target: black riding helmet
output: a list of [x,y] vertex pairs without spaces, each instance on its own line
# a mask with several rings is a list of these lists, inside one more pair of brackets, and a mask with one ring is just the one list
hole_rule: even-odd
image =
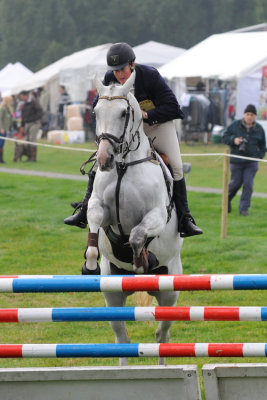
[[127,65],[132,63],[135,59],[135,54],[131,46],[126,43],[117,43],[113,45],[112,45],[108,51],[107,56],[107,66],[108,64],[110,70],[117,70],[122,69]]

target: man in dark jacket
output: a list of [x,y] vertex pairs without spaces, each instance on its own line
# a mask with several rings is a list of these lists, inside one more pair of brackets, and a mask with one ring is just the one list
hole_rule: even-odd
[[[37,143],[37,135],[39,130],[42,124],[40,123],[43,113],[42,107],[40,105],[33,95],[26,91],[20,92],[20,97],[24,104],[22,108],[22,130],[26,137],[27,141],[33,143]],[[37,146],[33,144],[28,144],[28,161],[32,161],[36,162],[37,150]]]
[[[255,121],[257,112],[255,105],[249,104],[244,111],[243,119],[235,121],[226,129],[223,138],[224,143],[230,146],[230,154],[237,156],[241,156],[251,158],[263,159],[266,151],[266,144],[265,133],[261,125]],[[239,206],[239,215],[248,216],[249,214],[248,210],[250,206],[251,197],[253,192],[253,181],[258,168],[258,163],[257,161],[244,158],[231,157],[230,161],[231,179],[229,184],[228,203],[228,212],[231,212],[231,201],[234,197],[239,189],[243,185],[242,195],[241,196]]]
[[[107,62],[109,70],[104,77],[104,85],[108,86],[112,82],[123,85],[131,75],[132,71],[135,70],[136,74],[134,86],[134,95],[139,103],[142,112],[144,124],[144,130],[147,136],[152,140],[157,151],[166,155],[173,173],[174,182],[173,187],[173,199],[176,206],[179,224],[178,228],[181,237],[185,237],[203,234],[201,229],[197,227],[188,207],[187,195],[179,144],[173,120],[184,117],[177,100],[174,94],[158,71],[154,68],[148,66],[135,63],[135,55],[133,49],[126,43],[117,43],[111,46],[107,54]],[[91,171],[89,177],[89,182],[86,194],[81,207],[77,214],[65,219],[64,223],[81,227],[86,227],[87,222],[86,218],[87,206],[93,187],[93,183],[95,172]]]

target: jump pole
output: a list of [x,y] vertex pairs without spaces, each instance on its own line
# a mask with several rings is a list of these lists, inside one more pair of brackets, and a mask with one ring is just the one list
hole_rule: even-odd
[[0,309],[0,323],[45,322],[59,322],[82,321],[267,321],[267,307],[202,307],[197,307],[103,307],[81,308],[28,308],[6,309]]
[[0,276],[0,292],[7,293],[24,293],[57,292],[121,292],[144,291],[152,292],[159,291],[170,291],[179,290],[183,291],[202,290],[267,290],[267,274],[249,275],[228,275],[146,275],[124,276],[90,276],[86,277],[78,276],[39,277],[35,277],[15,276],[16,277],[4,276]]
[[172,343],[150,344],[126,344],[121,344],[0,344],[0,358],[42,358],[93,357],[162,357],[267,357],[267,343]]

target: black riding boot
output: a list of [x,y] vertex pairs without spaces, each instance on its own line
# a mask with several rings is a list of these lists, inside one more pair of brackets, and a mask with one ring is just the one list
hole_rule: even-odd
[[69,225],[73,225],[84,229],[87,225],[87,213],[88,201],[91,196],[93,190],[93,186],[96,172],[91,170],[89,173],[89,179],[87,188],[84,199],[82,201],[75,210],[73,215],[64,219],[64,223]]
[[173,190],[173,199],[176,207],[178,218],[178,229],[181,237],[186,237],[190,236],[199,235],[203,233],[201,229],[197,227],[193,218],[190,213],[188,205],[186,187],[184,178],[178,181],[174,181]]

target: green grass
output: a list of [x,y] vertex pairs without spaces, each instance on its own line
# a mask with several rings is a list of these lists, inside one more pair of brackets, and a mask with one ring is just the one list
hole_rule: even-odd
[[[85,187],[85,182],[6,174],[0,172],[0,274],[80,274],[87,237],[87,231],[65,225],[61,222],[71,212],[70,201],[82,199]],[[221,196],[213,194],[188,192],[190,207],[199,226],[203,228],[205,235],[185,239],[182,250],[182,261],[185,274],[211,273],[266,273],[266,258],[267,214],[266,199],[253,198],[250,217],[239,217],[238,212],[238,196],[233,201],[233,210],[228,219],[227,239],[220,240],[221,204]],[[69,323],[49,323],[1,324],[1,343],[113,343],[114,336],[107,322],[71,322]],[[267,329],[265,323],[245,322],[175,322],[171,329],[171,342],[266,342]],[[1,294],[0,307],[4,308],[21,307],[61,307],[104,306],[102,293],[63,293],[61,294]],[[6,167],[70,173],[78,174],[80,164],[88,157],[85,153],[64,151],[44,148],[38,151],[38,163],[12,163],[14,145],[8,143],[5,147]],[[218,291],[216,292],[181,292],[178,305],[266,306],[266,291],[243,292]],[[192,162],[193,167],[187,181],[189,185],[220,188],[222,183],[222,158],[187,158],[183,160]],[[118,365],[118,359],[1,359],[1,367],[73,366],[84,365]],[[153,342],[157,323],[147,322],[128,322],[127,327],[132,342]],[[167,364],[196,364],[201,368],[204,363],[265,362],[264,358],[248,359],[225,358],[219,359],[168,358]],[[182,145],[182,153],[215,152],[224,152],[224,146],[190,146]],[[262,163],[255,180],[255,191],[267,192],[266,165]],[[129,359],[129,364],[157,364],[157,358],[136,359]],[[134,300],[132,295],[126,305],[134,305]]]

